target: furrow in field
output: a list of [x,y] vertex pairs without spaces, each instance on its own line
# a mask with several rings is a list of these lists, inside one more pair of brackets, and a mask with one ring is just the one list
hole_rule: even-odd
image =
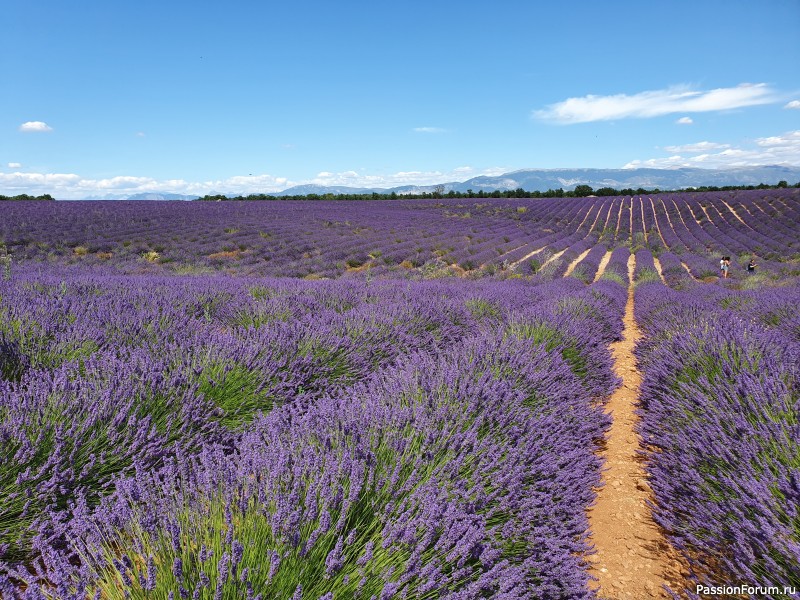
[[633,351],[641,334],[634,318],[633,274],[636,258],[632,255],[628,262],[629,284],[622,340],[611,344],[616,373],[622,380],[622,384],[609,399],[606,409],[613,419],[605,441],[606,468],[603,474],[603,486],[599,489],[596,502],[589,511],[590,538],[597,552],[592,557],[591,574],[598,579],[593,584],[602,598],[671,598],[664,585],[676,590],[682,589],[688,572],[676,550],[670,545],[661,529],[653,520],[650,505],[654,498],[640,457],[641,441],[636,430],[638,419],[636,412],[642,378]]
[[594,280],[595,282],[599,280],[603,275],[611,257],[612,251],[607,251],[601,260],[596,274]]
[[653,256],[653,261],[660,278],[661,278],[662,282],[666,285],[666,280],[663,274],[661,265],[659,260],[657,257]]
[[567,268],[563,277],[567,277],[571,275],[575,268],[580,262],[584,258],[586,257],[591,250],[591,247],[580,254]]

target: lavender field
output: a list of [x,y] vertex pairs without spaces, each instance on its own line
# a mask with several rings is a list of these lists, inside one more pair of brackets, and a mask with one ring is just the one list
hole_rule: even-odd
[[[697,583],[735,582],[800,588],[800,189],[788,189],[597,198],[416,200],[333,202],[23,202],[0,205],[0,594],[1,598],[448,599],[602,598],[589,574],[593,550],[587,513],[601,488],[605,438],[612,422],[604,404],[620,383],[608,345],[621,339],[629,288],[643,336],[635,351],[642,377],[638,430],[653,497],[653,517],[692,571],[676,594],[690,597]],[[719,257],[732,256],[729,278],[720,278]],[[800,597],[782,590],[767,597]]]

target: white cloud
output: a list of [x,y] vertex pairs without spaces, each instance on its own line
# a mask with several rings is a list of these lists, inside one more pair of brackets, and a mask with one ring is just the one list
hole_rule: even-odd
[[692,118],[687,116],[685,116],[676,120],[677,125],[678,124],[682,124],[686,125],[693,124],[693,121],[694,122]]
[[319,173],[316,178],[304,183],[311,183],[319,185],[334,185],[356,187],[371,187],[388,188],[407,185],[432,185],[454,181],[463,181],[471,177],[482,175],[498,175],[509,171],[509,167],[494,167],[478,171],[470,167],[458,167],[450,171],[401,171],[389,174],[364,174],[353,171],[348,171],[336,173],[327,172]]
[[696,143],[679,146],[665,146],[664,150],[671,153],[700,153],[712,150],[729,148],[729,145],[706,141],[702,141]]
[[24,132],[50,132],[54,130],[50,127],[47,123],[40,121],[31,121],[23,123],[19,127],[19,131]]
[[548,106],[540,110],[534,111],[533,116],[541,120],[562,124],[569,124],[630,118],[648,118],[677,113],[718,111],[776,102],[777,94],[765,83],[750,84],[744,83],[732,88],[719,88],[706,91],[694,90],[685,85],[674,86],[661,90],[644,91],[633,95],[620,94],[607,96],[588,95],[583,97],[574,97]]
[[756,141],[757,145],[764,147],[779,147],[784,146],[787,144],[800,145],[800,129],[780,136],[775,136],[757,139]]
[[794,100],[789,102],[783,107],[786,109],[800,109],[800,100]]
[[[680,147],[676,146],[664,147],[669,152],[677,153],[671,156],[646,159],[635,159],[622,168],[638,168],[642,167],[663,168],[693,167],[704,168],[721,168],[766,165],[800,166],[800,129],[777,136],[765,137],[742,143],[736,147],[726,144],[718,144],[711,142],[701,142]],[[704,153],[694,156],[684,156],[700,150]]]
[[446,129],[438,127],[415,127],[412,131],[419,133],[443,133],[447,131]]
[[21,168],[22,166],[22,164],[17,162],[10,162],[7,164],[8,168],[15,169]]
[[146,137],[146,134],[144,132],[140,131],[138,132],[136,132],[135,136],[141,138]]
[[91,197],[120,197],[145,192],[173,193],[200,196],[214,192],[232,195],[240,194],[277,192],[296,185],[308,184],[387,188],[405,185],[432,185],[452,181],[461,181],[477,175],[497,175],[510,171],[509,167],[494,167],[481,170],[470,167],[459,167],[449,171],[403,171],[387,174],[364,174],[353,170],[338,172],[321,171],[311,179],[295,181],[288,178],[264,174],[234,176],[224,179],[200,181],[188,181],[181,179],[157,179],[149,177],[123,175],[110,178],[98,179],[83,177],[77,174],[43,173],[0,173],[0,189],[6,194],[16,195],[23,193],[38,195],[48,193],[59,199],[77,199]]

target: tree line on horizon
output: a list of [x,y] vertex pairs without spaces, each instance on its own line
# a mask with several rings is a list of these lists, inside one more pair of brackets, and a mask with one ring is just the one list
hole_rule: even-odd
[[800,181],[791,187],[785,180],[773,185],[763,183],[756,185],[709,186],[701,186],[679,190],[669,190],[637,188],[616,189],[609,187],[602,187],[595,190],[590,185],[578,185],[574,190],[550,189],[543,191],[531,191],[520,188],[502,191],[497,190],[490,192],[482,190],[475,192],[469,189],[464,192],[452,190],[445,193],[442,189],[426,192],[400,194],[396,192],[384,193],[338,193],[283,195],[262,193],[236,196],[229,196],[222,194],[207,195],[196,199],[195,201],[254,201],[299,200],[324,201],[329,200],[383,200],[416,199],[475,198],[540,198],[606,196],[627,196],[651,194],[685,192],[708,192],[742,190],[775,189],[793,187],[800,188]]
[[[482,190],[475,192],[469,189],[464,192],[452,190],[445,193],[442,186],[438,186],[434,191],[404,194],[395,192],[385,193],[341,193],[281,195],[261,193],[235,196],[220,194],[206,195],[193,201],[251,201],[300,200],[317,201],[340,200],[384,200],[417,199],[474,198],[549,198],[603,196],[627,196],[666,193],[689,192],[708,192],[763,189],[800,188],[800,182],[790,186],[787,181],[782,180],[775,184],[715,186],[701,186],[676,190],[633,188],[616,189],[611,187],[602,187],[595,190],[590,185],[578,185],[573,191],[560,188],[543,191],[531,191],[520,188],[502,191],[497,190],[490,192]],[[49,194],[34,196],[26,194],[21,194],[14,196],[0,195],[0,201],[56,201],[54,197]]]
[[49,194],[45,194],[38,196],[33,196],[26,194],[19,194],[21,195],[12,196],[0,195],[0,201],[55,201],[55,198]]

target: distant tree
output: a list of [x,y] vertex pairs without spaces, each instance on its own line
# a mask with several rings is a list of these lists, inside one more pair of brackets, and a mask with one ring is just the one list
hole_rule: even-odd
[[16,196],[8,196],[0,195],[0,201],[56,201],[50,194],[46,194],[38,196],[33,196],[26,194],[21,194]]
[[598,196],[605,196],[628,195],[633,195],[633,189],[626,189],[618,191],[616,189],[609,187],[603,187],[598,189],[594,193]]
[[575,197],[585,197],[590,195],[593,193],[593,189],[591,186],[582,184],[575,187],[574,192]]

